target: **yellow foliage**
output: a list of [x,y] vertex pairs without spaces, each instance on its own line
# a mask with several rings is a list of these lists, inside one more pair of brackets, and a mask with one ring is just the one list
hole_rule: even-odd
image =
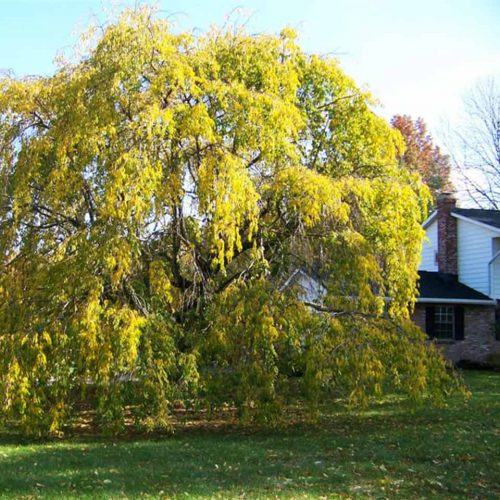
[[273,192],[282,197],[281,201],[292,214],[296,214],[306,227],[311,227],[325,219],[332,218],[344,224],[348,222],[349,212],[349,206],[342,199],[343,183],[335,181],[331,178],[303,167],[289,167],[279,172],[276,177],[276,181],[270,188]]
[[206,213],[210,224],[211,242],[216,251],[214,262],[224,269],[226,261],[231,261],[235,250],[242,251],[241,229],[244,223],[248,221],[247,238],[249,242],[257,229],[259,208],[257,204],[259,198],[248,172],[239,160],[230,154],[220,154],[213,156],[208,156],[200,166],[199,175],[199,200],[201,213]]
[[[205,34],[176,33],[148,8],[126,11],[95,38],[90,31],[81,57],[45,77],[0,79],[0,422],[14,422],[26,433],[60,432],[82,400],[91,402],[98,422],[119,431],[129,407],[137,423],[149,429],[169,425],[169,412],[176,399],[236,404],[243,415],[258,414],[267,422],[278,419],[281,405],[299,378],[301,395],[315,402],[337,390],[361,403],[391,387],[401,387],[412,397],[439,396],[458,386],[436,351],[427,345],[422,334],[406,321],[415,299],[417,268],[423,233],[420,227],[430,195],[418,178],[398,168],[395,154],[403,148],[400,134],[372,111],[373,98],[342,71],[335,59],[306,54],[297,43],[296,33],[287,27],[278,36],[215,28]],[[312,312],[280,286],[297,266],[317,270],[326,285],[323,307],[343,312],[339,318]]]

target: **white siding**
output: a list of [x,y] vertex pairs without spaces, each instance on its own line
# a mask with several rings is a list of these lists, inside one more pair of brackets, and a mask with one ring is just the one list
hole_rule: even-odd
[[311,277],[300,271],[300,275],[297,280],[297,284],[301,289],[298,295],[300,300],[306,302],[317,303],[321,303],[323,298],[326,294],[326,290],[323,285]]
[[326,293],[326,288],[318,281],[300,269],[296,269],[289,278],[288,278],[280,289],[281,291],[291,287],[297,292],[297,296],[301,301],[315,303],[321,303]]
[[492,257],[493,247],[492,242],[492,238],[499,236],[497,232],[464,220],[458,219],[457,229],[458,245],[458,268],[459,280],[463,283],[487,295],[490,295],[488,264]]
[[423,243],[422,253],[420,267],[419,265],[419,270],[437,272],[438,268],[436,257],[438,248],[437,227],[437,220],[436,220],[426,228],[426,237]]
[[[491,297],[496,299],[500,299],[500,255],[491,263]],[[493,239],[492,252],[492,257],[497,254],[500,250],[500,237],[496,237]]]

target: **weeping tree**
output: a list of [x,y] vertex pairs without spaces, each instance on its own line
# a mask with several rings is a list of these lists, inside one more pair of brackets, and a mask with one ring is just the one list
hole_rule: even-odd
[[[60,432],[84,404],[90,405],[96,422],[119,430],[126,416],[148,429],[169,426],[171,406],[179,399],[207,407],[230,403],[242,418],[278,422],[285,403],[295,394],[315,408],[322,399],[336,394],[361,405],[389,390],[399,389],[415,399],[439,399],[461,387],[437,351],[408,319],[415,297],[417,272],[428,193],[417,176],[397,166],[403,138],[370,109],[372,98],[343,73],[334,59],[304,54],[290,29],[278,35],[249,35],[243,30],[214,30],[199,36],[175,32],[149,10],[129,11],[107,26],[80,60],[64,63],[53,76],[20,79],[5,77],[0,82],[0,413],[3,424],[17,426],[24,433]],[[319,273],[326,293],[319,302],[304,304],[293,287],[282,288],[283,281],[298,267]]]

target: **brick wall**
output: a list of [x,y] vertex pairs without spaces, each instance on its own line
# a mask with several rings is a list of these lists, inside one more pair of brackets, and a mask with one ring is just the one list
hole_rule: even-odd
[[411,318],[413,322],[425,332],[426,328],[425,313],[425,305],[416,303],[415,308]]
[[[500,341],[495,340],[495,306],[464,306],[464,340],[460,341],[436,341],[441,345],[446,358],[453,362],[464,361],[478,362],[476,363],[486,362],[488,357],[492,353],[500,353]],[[416,304],[414,312],[411,319],[425,332],[425,304]]]
[[439,272],[457,275],[458,271],[457,232],[457,219],[451,215],[451,211],[456,205],[456,199],[452,193],[441,193],[438,198],[437,203],[438,244],[438,250],[437,259]]

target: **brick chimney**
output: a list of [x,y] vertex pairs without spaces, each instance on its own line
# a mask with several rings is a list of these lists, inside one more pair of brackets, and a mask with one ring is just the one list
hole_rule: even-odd
[[457,219],[451,215],[452,208],[455,208],[457,200],[452,192],[443,192],[438,196],[437,203],[438,244],[438,253],[437,257],[438,265],[438,271],[444,273],[458,275],[457,229]]

